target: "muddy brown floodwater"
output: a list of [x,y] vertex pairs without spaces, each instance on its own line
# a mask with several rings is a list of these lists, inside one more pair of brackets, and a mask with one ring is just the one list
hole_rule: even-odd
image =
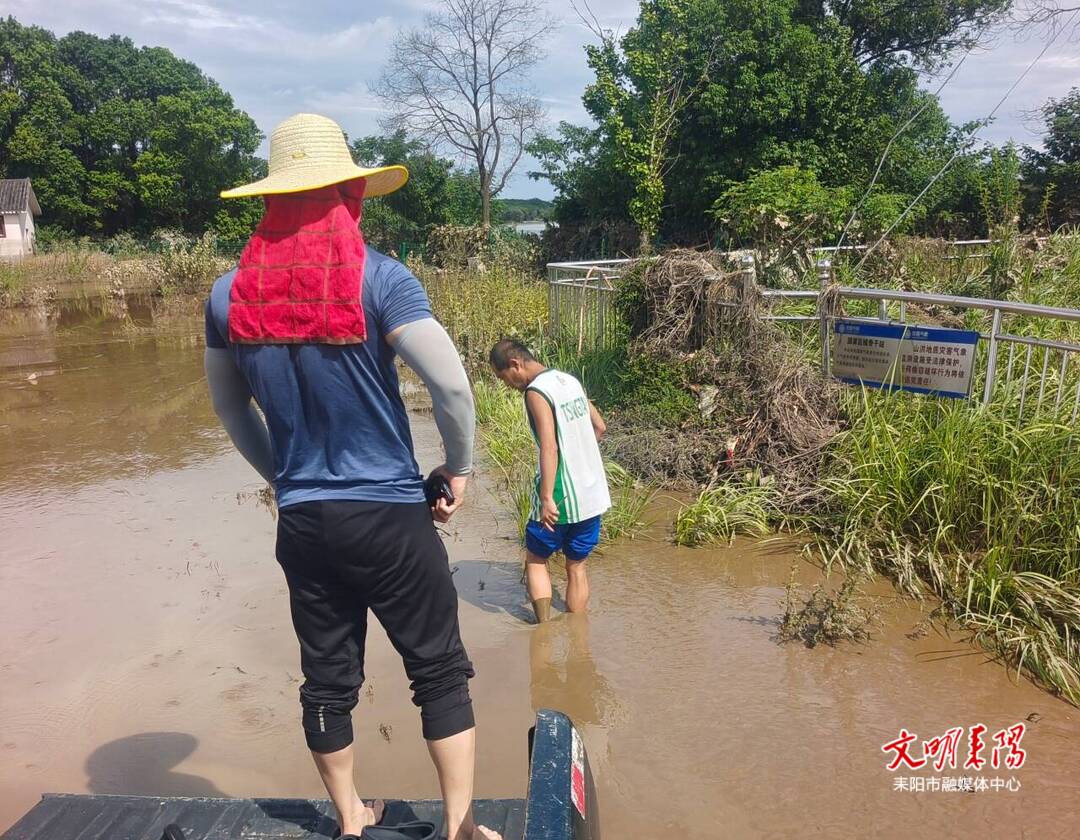
[[[814,650],[776,643],[777,614],[794,553],[782,542],[737,545],[731,549],[679,550],[667,543],[661,526],[653,538],[619,544],[590,561],[595,602],[588,618],[561,618],[539,629],[527,624],[512,523],[482,478],[447,538],[460,597],[463,635],[479,674],[472,684],[479,727],[478,796],[515,798],[526,793],[526,730],[536,707],[561,708],[578,723],[594,765],[605,837],[1076,837],[1080,831],[1080,723],[1076,710],[1021,680],[960,639],[911,632],[924,615],[882,584],[883,624],[869,645]],[[148,309],[131,304],[127,325],[97,304],[66,305],[58,312],[0,316],[0,829],[8,826],[45,791],[149,794],[318,796],[322,794],[298,725],[298,652],[289,622],[284,582],[272,555],[274,524],[267,510],[243,495],[260,488],[254,474],[232,450],[209,409],[202,382],[200,319],[181,316],[152,322]],[[368,681],[355,715],[364,793],[429,798],[438,793],[398,659],[374,625],[367,658]],[[881,747],[905,728],[923,738],[983,722],[993,732],[1032,716],[1022,743],[1028,758],[1021,770],[983,770],[981,776],[1019,782],[1020,788],[968,793],[896,790]],[[440,451],[428,416],[412,417],[420,466],[433,467]],[[925,777],[977,775],[948,770],[905,774]],[[820,575],[805,563],[799,573],[810,584]]]

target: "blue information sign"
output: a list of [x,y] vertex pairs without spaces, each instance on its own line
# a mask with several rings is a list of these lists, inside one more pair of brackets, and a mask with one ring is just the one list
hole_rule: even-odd
[[879,388],[894,389],[954,398],[965,398],[970,396],[975,355],[979,334],[973,331],[838,319],[834,323],[831,350],[831,370],[833,375],[844,382]]

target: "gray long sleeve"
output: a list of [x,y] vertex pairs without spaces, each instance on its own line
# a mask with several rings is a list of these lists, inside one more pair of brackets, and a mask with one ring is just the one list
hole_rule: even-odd
[[401,358],[421,379],[431,395],[434,418],[444,445],[447,470],[456,475],[465,475],[471,472],[475,429],[475,408],[470,384],[455,347],[443,327],[435,319],[427,318],[407,324],[394,334],[391,340],[392,345]]
[[204,363],[213,408],[237,450],[268,483],[274,478],[274,463],[269,435],[265,424],[255,407],[250,387],[227,349],[208,347],[205,352]]

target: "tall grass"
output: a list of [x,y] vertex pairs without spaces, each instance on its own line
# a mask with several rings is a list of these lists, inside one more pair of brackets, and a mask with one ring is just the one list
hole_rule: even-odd
[[486,366],[489,349],[499,339],[509,334],[534,344],[545,329],[547,318],[547,291],[545,282],[535,274],[497,263],[483,271],[456,268],[438,268],[422,263],[415,263],[410,266],[427,291],[434,313],[447,330],[470,370],[481,370]]
[[1080,702],[1080,445],[1076,428],[1059,417],[1018,425],[1000,405],[974,408],[966,403],[853,391],[850,397],[851,428],[836,441],[829,474],[822,483],[825,499],[821,510],[808,520],[819,534],[819,548],[826,562],[885,572],[913,595],[927,587],[940,596],[947,608],[986,644],[1019,668],[1024,666],[1073,702]]
[[682,507],[676,515],[674,530],[675,541],[678,545],[693,546],[723,542],[730,544],[736,535],[760,536],[769,533],[772,524],[782,518],[775,492],[769,485],[743,484],[733,480],[709,488],[701,492],[695,501]]
[[554,336],[541,336],[534,349],[541,361],[547,366],[568,372],[578,378],[591,400],[600,407],[609,407],[618,403],[625,389],[626,369],[628,352],[625,345],[596,349],[591,348],[578,353],[576,338],[569,334]]
[[835,442],[833,477],[824,479],[833,510],[843,513],[844,529],[870,536],[884,531],[902,534],[938,553],[981,552],[989,561],[1016,570],[1035,570],[1062,578],[1075,578],[1080,571],[1080,441],[1072,425],[1052,418],[1020,426],[997,408],[973,408],[962,401],[940,401],[900,394],[892,395],[855,391],[848,395],[852,427]]
[[0,261],[0,302],[9,306],[23,305],[32,300],[37,290],[54,290],[66,286],[79,286],[96,283],[104,286],[108,268],[113,264],[112,259],[106,255],[86,249],[67,248],[49,253],[32,255],[13,261]]
[[509,479],[522,470],[531,470],[535,462],[535,443],[525,414],[524,401],[520,394],[508,388],[485,379],[474,382],[474,397],[479,435],[486,451],[492,461]]
[[94,290],[120,296],[134,292],[148,292],[165,297],[206,294],[214,280],[228,269],[234,261],[219,256],[213,234],[207,234],[197,240],[176,232],[160,231],[155,236],[153,248],[110,242],[98,244],[82,240],[61,243],[44,252],[11,263],[0,263],[0,305],[15,306],[31,303],[43,290],[62,297],[71,297],[70,288],[81,294]]
[[18,271],[16,262],[0,262],[0,306],[9,306],[23,299],[22,289],[24,284],[24,275]]
[[165,238],[158,254],[150,260],[155,270],[155,292],[164,296],[200,294],[204,295],[208,293],[215,279],[226,271],[235,262],[218,254],[216,238],[211,232],[197,239],[193,239],[180,235]]
[[648,508],[655,498],[656,490],[655,486],[638,480],[614,461],[606,460],[605,465],[610,492],[612,497],[612,506],[602,519],[601,544],[624,538],[634,538],[650,525],[647,515]]

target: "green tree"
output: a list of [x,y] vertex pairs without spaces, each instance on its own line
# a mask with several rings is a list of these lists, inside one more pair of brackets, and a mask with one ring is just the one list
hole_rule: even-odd
[[[713,205],[729,188],[758,174],[793,165],[814,173],[825,188],[851,187],[857,195],[865,190],[890,139],[913,113],[919,115],[891,146],[872,198],[877,211],[919,193],[939,167],[968,143],[963,132],[951,125],[934,97],[920,90],[917,67],[935,66],[975,36],[984,22],[1002,13],[1003,0],[929,0],[914,7],[859,0],[844,5],[788,0],[643,0],[638,21],[620,42],[617,52],[594,47],[588,52],[598,79],[585,93],[584,102],[597,123],[596,130],[561,127],[559,136],[532,144],[541,172],[557,187],[556,213],[561,225],[585,218],[653,217],[661,194],[659,232],[666,239],[695,245],[711,239],[715,233]],[[681,103],[665,143],[649,145],[660,80],[682,78],[697,93]],[[931,224],[937,208],[945,214],[970,185],[952,176],[941,179],[923,198],[920,225]],[[624,194],[612,186],[629,181],[635,199],[652,198],[646,215],[629,211]],[[641,166],[659,149],[663,150],[659,167]],[[968,211],[979,214],[977,197],[969,204]],[[665,24],[669,8],[677,25]]]
[[[159,47],[136,47],[131,40],[115,35],[103,38],[77,31],[58,39],[44,28],[23,25],[12,17],[0,20],[0,170],[4,177],[31,177],[47,223],[78,234],[109,235],[121,230],[145,232],[160,226],[181,227],[192,232],[203,232],[224,209],[218,191],[255,176],[262,163],[253,155],[262,137],[251,118],[234,107],[231,97],[194,65]],[[225,210],[223,218],[235,218],[236,211]]]
[[475,225],[481,222],[482,209],[479,179],[473,174],[455,170],[453,162],[435,155],[418,140],[408,138],[403,129],[387,136],[369,136],[354,141],[351,147],[354,158],[363,166],[401,164],[409,170],[410,176],[405,187],[389,195],[365,202],[364,232],[367,239],[374,247],[386,250],[396,250],[405,241],[424,242],[433,227],[446,224]]
[[[771,255],[788,253],[792,249],[834,242],[854,209],[855,191],[849,186],[830,187],[823,184],[812,170],[792,165],[756,173],[745,181],[732,185],[715,202],[712,213],[733,242],[742,245],[760,244],[765,252],[766,263],[771,262]],[[852,231],[857,239],[877,235],[898,216],[908,201],[904,195],[875,190],[864,202]],[[904,231],[915,221],[910,216],[898,230]]]
[[934,68],[945,62],[955,50],[973,45],[988,25],[1000,21],[1011,6],[1011,0],[927,0],[923,2],[886,2],[878,0],[800,0],[797,19],[812,22],[833,21],[846,30],[850,51],[861,66],[868,66],[883,60],[926,68]]
[[1080,225],[1080,88],[1073,87],[1067,95],[1059,99],[1051,99],[1041,108],[1046,131],[1041,150],[1028,147],[1024,149],[1024,172],[1027,190],[1025,208],[1028,216],[1038,224],[1054,229],[1059,227]]
[[816,244],[829,239],[839,233],[852,202],[851,189],[842,187],[830,188],[822,185],[813,171],[794,166],[785,166],[759,173],[743,182],[733,185],[718,198],[714,206],[715,215],[737,240],[748,243],[761,242],[781,244],[786,240]]
[[533,180],[548,180],[554,189],[553,217],[568,226],[586,222],[599,222],[613,217],[622,216],[632,197],[634,189],[632,182],[617,165],[616,155],[602,130],[581,127],[560,121],[556,135],[541,135],[528,145],[528,152],[538,161],[538,169],[528,173]]
[[643,0],[636,25],[617,46],[613,34],[594,24],[594,31],[601,44],[586,46],[587,63],[596,75],[596,81],[585,91],[584,104],[602,128],[614,148],[616,166],[633,184],[633,195],[628,204],[629,214],[640,230],[640,253],[649,254],[660,224],[665,194],[665,177],[671,166],[671,145],[678,132],[680,116],[707,83],[713,55],[695,56],[689,25],[699,4],[692,0]]

